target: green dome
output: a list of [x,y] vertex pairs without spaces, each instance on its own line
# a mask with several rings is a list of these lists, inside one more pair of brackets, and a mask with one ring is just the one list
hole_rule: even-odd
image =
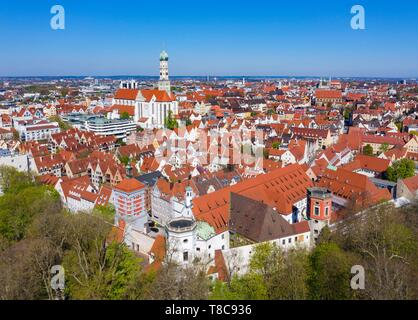
[[168,61],[168,55],[166,51],[164,50],[163,50],[160,55],[160,61]]

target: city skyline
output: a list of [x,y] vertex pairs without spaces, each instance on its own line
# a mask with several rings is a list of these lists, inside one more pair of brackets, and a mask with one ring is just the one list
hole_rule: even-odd
[[59,1],[65,9],[65,30],[52,30],[50,26],[52,1],[35,2],[21,1],[5,5],[0,13],[0,27],[3,37],[3,48],[0,52],[0,77],[46,76],[154,76],[158,74],[158,53],[165,48],[170,56],[171,76],[188,76],[311,77],[330,76],[340,78],[416,78],[418,74],[418,45],[412,41],[418,34],[417,22],[413,18],[413,12],[418,9],[418,3],[397,3],[396,7],[389,1],[361,1],[366,13],[366,30],[354,30],[350,27],[351,7],[356,4],[350,1],[323,1],[314,4],[309,2],[287,3],[280,1],[260,3],[257,7],[250,7],[244,2],[213,3],[210,8],[187,1],[176,3],[132,3],[122,6],[110,1],[101,4],[97,1],[81,2]]

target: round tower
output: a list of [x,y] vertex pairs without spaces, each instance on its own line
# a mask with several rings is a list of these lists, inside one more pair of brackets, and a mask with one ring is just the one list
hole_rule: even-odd
[[196,229],[197,224],[193,218],[180,217],[171,220],[167,223],[165,227],[167,235],[168,245],[168,249],[169,253],[174,261],[182,265],[192,263],[195,256],[194,252],[195,250],[197,236]]

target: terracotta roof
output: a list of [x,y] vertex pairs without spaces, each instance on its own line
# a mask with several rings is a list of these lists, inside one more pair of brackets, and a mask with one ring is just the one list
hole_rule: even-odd
[[320,187],[325,187],[332,191],[334,195],[338,196],[345,199],[355,201],[357,205],[366,206],[374,205],[382,200],[391,200],[391,193],[386,189],[380,189],[373,184],[366,176],[342,169],[332,170],[326,169],[324,174],[321,178],[317,185]]
[[229,212],[230,196],[231,192],[239,194],[268,205],[276,209],[278,213],[287,215],[292,213],[292,205],[306,197],[306,189],[313,186],[313,183],[299,164],[293,164],[286,167],[271,171],[267,174],[261,174],[254,178],[240,182],[234,185],[194,199],[193,202],[193,212],[197,220],[202,220],[207,222],[214,227],[217,233],[227,230],[227,224],[229,220]]
[[175,97],[172,93],[171,95],[167,93],[168,92],[164,90],[160,90],[152,89],[154,90],[147,89],[143,89],[145,90],[141,90],[141,94],[143,95],[146,100],[146,101],[150,101],[153,97],[155,97],[157,102],[170,102],[175,101]]
[[418,190],[418,175],[415,175],[415,176],[408,178],[402,180],[403,182],[411,192],[414,192]]
[[152,254],[154,258],[154,261],[149,265],[145,268],[145,272],[156,271],[158,271],[161,267],[165,257],[166,251],[166,242],[165,237],[161,235],[157,235],[152,246],[150,250],[150,254]]
[[59,179],[59,178],[54,175],[47,174],[45,175],[37,176],[36,179],[43,184],[54,186],[56,185]]
[[301,136],[307,138],[326,138],[329,132],[329,130],[318,129],[306,128],[292,127],[294,128],[291,128],[293,135],[297,136]]
[[138,94],[139,90],[135,89],[118,89],[115,94],[114,98],[116,99],[131,100],[135,100]]
[[361,169],[364,169],[372,171],[379,173],[382,173],[386,171],[390,164],[390,160],[378,158],[376,157],[359,154],[356,157],[353,161],[343,166],[341,168],[349,171],[353,171]]
[[112,190],[110,187],[106,186],[102,186],[98,194],[95,205],[98,206],[106,206],[109,202],[110,198],[112,194]]
[[117,226],[112,226],[112,228],[107,238],[107,241],[111,243],[112,242],[122,243],[124,238],[125,228],[126,224],[124,220],[119,220],[119,225]]
[[115,189],[120,190],[126,192],[132,192],[140,190],[146,187],[145,186],[145,185],[137,180],[133,178],[129,178],[131,179],[126,179],[122,180],[119,184],[114,187]]
[[338,90],[331,90],[321,89],[317,89],[315,95],[317,99],[342,99],[342,92]]
[[134,106],[122,105],[113,105],[111,108],[112,112],[114,110],[118,110],[118,112],[120,115],[125,112],[129,114],[130,116],[134,116],[135,114],[135,108]]

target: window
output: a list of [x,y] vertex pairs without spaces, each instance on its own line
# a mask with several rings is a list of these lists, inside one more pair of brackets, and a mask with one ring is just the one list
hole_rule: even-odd
[[291,238],[289,238],[288,241],[288,243],[291,243]]
[[325,209],[325,216],[328,216],[329,211],[328,213],[329,209],[327,206]]
[[200,252],[200,248],[198,247],[197,246],[196,251]]
[[222,245],[222,250],[226,249],[225,248],[225,245]]
[[224,233],[223,235],[222,233],[222,239],[226,238],[225,237]]
[[285,245],[285,239],[282,240],[282,245]]
[[183,261],[188,261],[188,252],[183,252]]
[[314,209],[314,215],[318,216],[319,214],[319,207],[315,206]]
[[184,238],[183,243],[187,243],[188,241],[188,239],[185,239]]

